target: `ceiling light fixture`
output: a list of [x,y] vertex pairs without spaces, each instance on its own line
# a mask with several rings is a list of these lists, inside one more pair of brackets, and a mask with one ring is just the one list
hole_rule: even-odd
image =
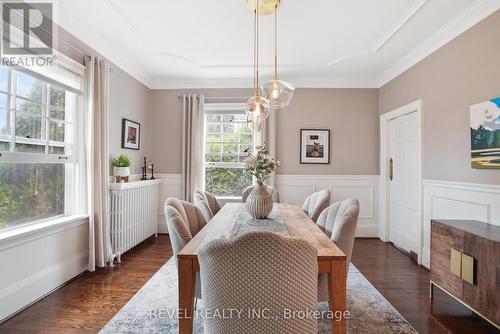
[[279,1],[275,6],[275,12],[274,10],[275,18],[274,26],[275,32],[275,49],[274,78],[264,83],[260,88],[262,92],[262,95],[268,99],[272,109],[282,109],[289,105],[293,96],[295,89],[293,85],[288,82],[278,79],[278,60],[277,51],[278,47],[277,38],[278,33],[277,32],[278,28],[277,17]]
[[259,15],[259,0],[256,0],[254,10],[253,8],[254,14],[254,96],[247,101],[245,110],[248,121],[252,123],[255,130],[260,131],[265,121],[269,115],[270,109],[269,101],[264,97],[260,96],[259,89]]

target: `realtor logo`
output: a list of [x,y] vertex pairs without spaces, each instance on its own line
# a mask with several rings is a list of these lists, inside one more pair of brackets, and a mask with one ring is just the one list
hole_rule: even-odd
[[52,55],[54,38],[53,33],[53,4],[45,2],[43,3],[7,2],[2,4],[3,29],[2,40],[2,56],[37,55]]

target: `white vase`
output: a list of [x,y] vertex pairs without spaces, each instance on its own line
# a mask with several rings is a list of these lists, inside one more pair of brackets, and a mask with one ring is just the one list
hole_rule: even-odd
[[273,206],[273,201],[270,195],[267,190],[267,186],[263,184],[257,184],[250,193],[246,201],[246,208],[249,213],[253,217],[257,219],[263,219],[268,217],[272,210]]
[[114,167],[114,175],[116,179],[117,182],[128,182],[128,178],[130,175],[130,168],[128,167]]

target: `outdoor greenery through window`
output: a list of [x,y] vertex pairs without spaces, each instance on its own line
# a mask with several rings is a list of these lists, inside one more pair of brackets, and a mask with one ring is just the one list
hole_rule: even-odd
[[66,183],[72,162],[72,155],[74,139],[74,121],[77,98],[76,94],[29,74],[6,67],[0,67],[0,226],[0,230],[8,227],[65,214]]
[[217,113],[217,111],[213,111],[205,113],[205,189],[217,196],[226,197],[239,197],[244,189],[252,184],[252,176],[244,171],[244,161],[247,156],[246,150],[251,150],[254,146],[254,137],[253,132],[247,122],[247,119],[244,113]]

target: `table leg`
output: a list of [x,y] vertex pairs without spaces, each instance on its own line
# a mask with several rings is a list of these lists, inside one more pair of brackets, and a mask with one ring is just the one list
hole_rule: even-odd
[[180,258],[178,260],[179,304],[179,334],[191,334],[193,329],[194,302],[195,294],[195,272],[193,269],[193,260]]
[[329,302],[331,310],[334,314],[332,322],[332,333],[339,334],[345,334],[346,332],[347,322],[345,318],[346,304],[347,295],[346,284],[347,275],[346,272],[346,261],[345,260],[333,260],[331,264],[331,272],[329,276],[330,302]]

